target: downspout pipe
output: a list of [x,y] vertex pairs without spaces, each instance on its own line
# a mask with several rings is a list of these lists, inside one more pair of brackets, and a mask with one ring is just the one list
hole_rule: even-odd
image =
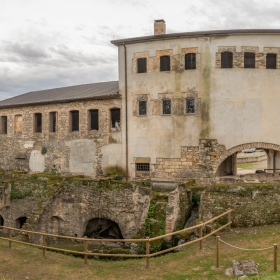
[[125,43],[123,42],[124,49],[125,63],[125,125],[126,143],[126,181],[128,181],[128,108],[127,110],[128,105],[128,101],[127,84],[127,51]]

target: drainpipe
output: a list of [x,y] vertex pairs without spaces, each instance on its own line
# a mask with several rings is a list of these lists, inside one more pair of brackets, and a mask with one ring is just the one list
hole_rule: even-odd
[[126,181],[128,181],[128,112],[127,108],[128,104],[127,87],[127,50],[125,45],[123,41],[125,60],[125,124],[126,132],[125,130],[126,136]]

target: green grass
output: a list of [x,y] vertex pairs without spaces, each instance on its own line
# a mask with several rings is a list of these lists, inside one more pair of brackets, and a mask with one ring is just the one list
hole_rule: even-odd
[[252,163],[244,163],[240,164],[237,164],[237,168],[248,169],[254,169],[256,166],[256,164]]

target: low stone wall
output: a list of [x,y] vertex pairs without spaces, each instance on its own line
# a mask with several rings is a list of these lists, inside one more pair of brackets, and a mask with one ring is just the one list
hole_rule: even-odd
[[[242,184],[226,185],[193,188],[192,191],[200,193],[201,197],[199,211],[199,216],[204,222],[224,212],[228,209],[232,209],[232,226],[237,227],[255,226],[280,223],[280,183],[249,184],[243,183]],[[218,222],[222,223],[226,223],[226,218]]]

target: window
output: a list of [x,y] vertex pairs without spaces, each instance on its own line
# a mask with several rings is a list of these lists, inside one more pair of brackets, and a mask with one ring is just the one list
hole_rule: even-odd
[[195,98],[187,98],[186,101],[186,113],[189,114],[195,114],[196,110],[195,102]]
[[75,131],[79,131],[79,111],[77,110],[72,110],[74,111],[70,111],[70,131],[74,132]]
[[160,71],[170,71],[170,56],[161,56],[160,59]]
[[136,171],[139,172],[150,172],[150,163],[136,163]]
[[233,53],[231,52],[222,52],[221,55],[221,68],[232,68],[233,66]]
[[163,99],[162,102],[162,114],[165,115],[170,115],[171,113],[171,100],[169,99]]
[[138,104],[138,115],[147,115],[147,101],[139,101]]
[[194,69],[196,69],[196,54],[194,53],[189,53],[185,55],[185,70]]
[[277,55],[275,54],[268,53],[266,56],[266,69],[276,69],[277,67],[276,68]]
[[120,119],[120,109],[118,108],[112,108],[114,109],[110,109],[110,118],[111,116],[110,122],[111,122],[110,124],[111,130],[120,130],[120,124],[121,126]]
[[147,59],[145,58],[141,58],[137,59],[137,72],[140,73],[146,73],[147,71]]
[[40,113],[35,113],[34,116],[34,132],[36,132],[41,133],[42,131],[42,114]]
[[89,130],[98,130],[99,128],[98,111],[97,109],[92,109],[94,110],[89,110]]
[[255,55],[254,53],[246,52],[244,54],[244,68],[255,68]]
[[14,129],[15,133],[22,133],[22,115],[15,115],[14,122]]
[[57,132],[57,112],[50,112],[49,115],[49,132]]
[[1,116],[1,125],[0,123],[1,129],[1,134],[7,134],[7,116]]

